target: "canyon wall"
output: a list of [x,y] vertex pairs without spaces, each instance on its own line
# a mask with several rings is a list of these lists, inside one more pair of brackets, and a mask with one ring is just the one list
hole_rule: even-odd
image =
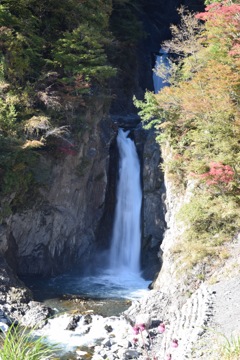
[[88,111],[86,119],[92,126],[90,130],[86,130],[82,136],[80,144],[75,141],[75,150],[65,153],[61,153],[57,158],[47,154],[40,154],[38,168],[49,171],[47,184],[39,188],[40,194],[34,200],[34,205],[10,216],[6,225],[2,228],[4,240],[1,244],[1,252],[5,253],[8,262],[18,274],[43,275],[49,275],[62,272],[71,266],[82,262],[82,257],[87,260],[95,241],[95,232],[99,221],[102,217],[105,199],[109,156],[109,147],[114,134],[109,118],[104,116],[103,105],[100,101],[96,106],[94,111]]
[[[38,176],[48,173],[44,186],[39,187],[40,195],[36,195],[25,208],[15,210],[0,227],[0,251],[6,258],[8,263],[18,275],[51,275],[65,271],[74,265],[83,266],[87,263],[94,252],[99,248],[108,246],[109,237],[113,214],[114,188],[116,181],[116,169],[112,170],[109,167],[110,151],[115,152],[114,141],[117,129],[114,118],[131,114],[135,116],[137,111],[132,104],[132,95],[142,98],[146,88],[153,90],[152,77],[152,68],[154,64],[154,54],[158,52],[161,41],[170,36],[169,24],[178,20],[176,9],[182,2],[178,1],[154,1],[150,3],[146,1],[144,8],[145,13],[141,15],[144,26],[144,30],[147,35],[142,41],[136,52],[135,67],[127,76],[131,79],[131,89],[127,89],[124,77],[119,74],[112,89],[114,96],[109,115],[103,101],[96,101],[94,107],[88,110],[86,114],[86,123],[92,124],[89,129],[85,129],[79,140],[73,138],[74,146],[74,151],[59,152],[58,156],[53,156],[39,151]],[[152,279],[155,273],[159,271],[161,263],[161,256],[159,249],[165,227],[164,213],[165,209],[163,200],[165,192],[162,173],[159,167],[161,160],[160,152],[155,140],[154,132],[143,130],[139,124],[134,136],[142,163],[143,197],[143,241],[142,246],[143,252],[142,263],[145,271],[145,276]],[[113,185],[109,187],[109,176],[113,176]],[[168,198],[167,205],[172,202]],[[113,159],[118,158],[113,153]]]

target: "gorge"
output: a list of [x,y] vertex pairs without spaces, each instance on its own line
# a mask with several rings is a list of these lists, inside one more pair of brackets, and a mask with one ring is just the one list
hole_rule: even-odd
[[[220,50],[213,55],[234,57],[230,70],[230,60],[220,59],[212,70],[211,47],[193,39],[193,55],[181,48],[173,83],[165,93],[158,95],[159,79],[152,78],[152,70],[162,42],[171,38],[170,23],[179,24],[180,20],[177,8],[183,5],[194,11],[203,11],[203,1],[90,0],[86,2],[52,0],[42,7],[31,0],[21,9],[4,0],[0,10],[3,26],[0,30],[2,53],[0,109],[0,197],[0,326],[3,331],[15,321],[24,326],[36,328],[38,336],[47,335],[50,342],[60,342],[65,353],[60,359],[173,359],[201,359],[202,345],[194,347],[204,337],[213,313],[214,293],[210,285],[225,271],[232,273],[227,266],[238,268],[227,256],[221,236],[226,236],[225,225],[233,238],[227,250],[239,242],[237,207],[238,187],[237,142],[226,141],[219,128],[224,127],[232,140],[239,134],[237,122],[232,121],[237,115],[235,77],[230,71],[237,68],[236,55]],[[205,160],[210,160],[213,153],[217,171],[230,171],[228,177],[218,177],[215,189],[200,181],[213,175]],[[218,71],[225,69],[233,82],[229,97],[224,95],[230,85],[219,79]],[[215,106],[217,84],[222,87],[223,99]],[[225,118],[229,112],[233,129]],[[202,111],[202,103],[207,104],[206,113]],[[210,211],[205,205],[213,200]],[[200,70],[209,64],[206,74]],[[222,203],[222,194],[230,200]],[[170,346],[174,338],[177,350]],[[210,43],[214,37],[211,33],[207,39]],[[155,129],[147,124],[155,121]],[[222,144],[230,151],[222,151]],[[206,198],[201,196],[206,187]],[[213,80],[213,90],[208,83]],[[139,333],[139,325],[145,326]],[[133,340],[133,328],[137,335]],[[202,84],[207,86],[201,93]],[[160,58],[166,60],[165,53]]]

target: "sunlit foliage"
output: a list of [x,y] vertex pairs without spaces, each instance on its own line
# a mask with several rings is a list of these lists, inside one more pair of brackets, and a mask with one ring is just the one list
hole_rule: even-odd
[[[180,27],[173,26],[173,37],[171,41],[165,42],[163,46],[176,55],[170,60],[172,65],[170,69],[160,68],[159,72],[171,86],[164,87],[158,94],[146,93],[145,102],[136,101],[136,105],[141,108],[140,114],[147,126],[154,126],[157,131],[157,138],[161,146],[170,147],[170,153],[164,166],[169,175],[179,185],[185,186],[190,182],[195,182],[195,194],[190,201],[181,211],[181,219],[185,221],[188,229],[185,234],[185,238],[192,242],[198,242],[209,248],[233,237],[239,229],[240,221],[239,215],[240,205],[240,105],[239,101],[240,89],[240,63],[239,42],[240,20],[240,6],[230,1],[226,1],[222,3],[215,3],[207,6],[205,12],[197,15],[191,14],[181,9],[182,21]],[[202,251],[203,257],[209,255],[209,251]],[[222,234],[216,244],[212,239],[218,239],[218,234]],[[184,253],[189,244],[181,247]]]
[[[24,196],[29,190],[34,189],[34,161],[37,162],[38,150],[45,148],[53,155],[60,144],[56,145],[56,141],[71,133],[72,138],[79,138],[86,128],[93,126],[93,121],[85,118],[86,111],[95,107],[95,103],[100,96],[104,106],[108,107],[111,100],[110,79],[114,79],[120,65],[118,60],[122,49],[130,45],[134,47],[140,36],[140,26],[136,16],[139,11],[141,0],[0,0],[0,7],[0,172],[0,199],[14,193],[10,199],[19,198],[11,201],[15,209],[24,202]],[[70,142],[70,148],[65,149],[61,154],[76,154],[76,150]],[[3,208],[0,204],[0,221]],[[114,58],[113,53],[118,53]]]

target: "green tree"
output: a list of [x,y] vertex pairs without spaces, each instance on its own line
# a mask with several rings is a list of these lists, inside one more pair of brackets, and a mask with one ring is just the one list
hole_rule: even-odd
[[[237,233],[240,222],[239,214],[240,200],[240,142],[240,110],[239,106],[240,84],[240,76],[239,27],[240,5],[226,3],[220,4],[215,3],[206,8],[205,12],[195,16],[189,13],[182,14],[182,20],[179,27],[173,26],[173,39],[163,44],[170,51],[181,55],[178,59],[172,58],[172,68],[167,72],[165,67],[158,72],[172,85],[164,88],[157,94],[147,93],[143,102],[135,101],[136,105],[141,109],[140,114],[147,125],[155,127],[159,144],[169,150],[163,167],[176,183],[184,187],[191,181],[195,183],[194,194],[188,203],[180,210],[181,218],[186,224],[186,229],[179,251],[190,255],[187,249],[191,247],[191,266],[205,257],[218,253],[212,249],[221,245],[224,241],[229,240]],[[204,27],[198,23],[199,19],[205,21]],[[224,212],[220,211],[222,205]]]

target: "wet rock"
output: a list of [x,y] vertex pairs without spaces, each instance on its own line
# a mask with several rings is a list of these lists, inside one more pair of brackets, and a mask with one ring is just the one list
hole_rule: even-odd
[[69,330],[74,331],[78,325],[78,323],[81,317],[78,315],[74,316],[73,316],[66,329],[67,330]]
[[44,306],[40,303],[33,301],[31,301],[28,305],[28,311],[27,309],[24,315],[21,319],[21,324],[27,327],[38,329],[42,328],[47,322],[48,318],[52,316],[53,315],[53,311],[51,308]]
[[32,300],[32,296],[31,292],[28,288],[24,286],[23,282],[17,277],[9,266],[4,258],[0,255],[0,321],[10,326],[12,322],[17,323],[29,308],[27,304]]
[[93,323],[92,322],[92,318],[91,315],[87,314],[89,315],[85,315],[84,318],[84,325],[89,324]]
[[104,325],[106,326],[104,327],[106,331],[110,333],[110,332],[114,331],[113,330],[112,326],[108,325]]
[[80,356],[84,356],[88,354],[86,351],[78,350],[76,350],[76,354]]
[[155,274],[159,272],[161,265],[161,257],[159,251],[165,229],[165,212],[164,201],[165,191],[163,175],[160,165],[162,160],[159,145],[156,143],[154,131],[148,131],[138,128],[135,132],[136,143],[142,164],[143,188],[143,241],[142,245],[143,249],[142,254],[143,277],[150,280],[154,278]]
[[138,358],[140,354],[137,350],[129,349],[130,350],[126,350],[123,355],[124,355],[124,358],[127,359],[134,359]]
[[7,331],[9,328],[9,326],[4,322],[0,321],[0,332],[7,332]]

